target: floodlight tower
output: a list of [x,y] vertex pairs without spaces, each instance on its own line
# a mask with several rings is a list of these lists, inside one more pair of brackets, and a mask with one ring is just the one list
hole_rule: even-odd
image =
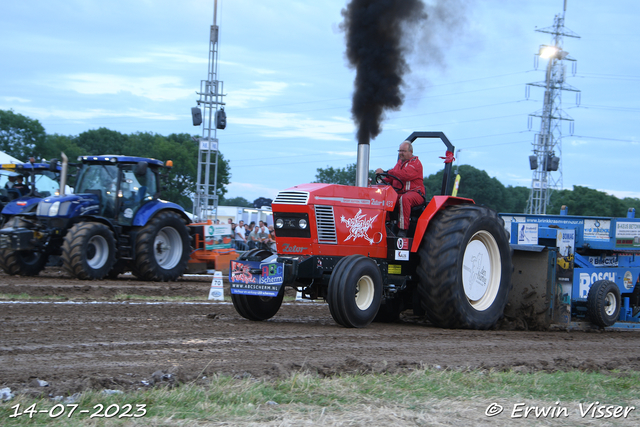
[[[533,214],[545,214],[552,190],[562,189],[562,165],[561,161],[562,151],[562,121],[569,121],[571,134],[573,130],[573,119],[562,110],[562,91],[571,91],[576,92],[576,99],[578,104],[580,91],[567,84],[565,80],[566,67],[564,61],[572,61],[572,72],[575,76],[576,63],[563,48],[563,37],[580,37],[564,26],[567,1],[565,0],[563,13],[555,16],[554,26],[535,31],[552,34],[552,43],[548,45],[541,45],[539,51],[536,55],[536,68],[539,57],[548,60],[545,81],[527,84],[527,98],[531,86],[541,87],[545,89],[543,105],[543,109],[529,115],[529,128],[533,117],[539,117],[541,121],[540,132],[535,135],[533,145],[533,155],[529,156],[530,166],[533,173],[530,196],[527,205],[526,213]],[[556,177],[550,172],[557,172]]]
[[[223,93],[223,82],[218,79],[218,46],[219,28],[216,23],[217,13],[217,0],[214,0],[213,24],[210,29],[208,73],[207,80],[201,80],[198,103],[198,107],[192,108],[193,125],[202,125],[202,137],[196,139],[199,146],[197,180],[197,185],[194,197],[194,216],[196,221],[203,221],[208,219],[212,213],[217,220],[218,197],[217,192],[218,147],[217,130],[226,128],[226,114],[224,110]],[[210,184],[210,175],[213,167],[213,184]],[[200,106],[204,109],[201,113]]]

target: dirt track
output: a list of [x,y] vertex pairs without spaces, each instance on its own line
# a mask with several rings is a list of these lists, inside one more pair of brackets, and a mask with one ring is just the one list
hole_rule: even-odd
[[[423,365],[434,366],[533,370],[640,370],[640,331],[540,332],[504,330],[486,331],[439,330],[410,315],[403,315],[401,323],[375,324],[360,330],[342,328],[333,322],[325,303],[287,302],[271,321],[250,322],[237,315],[231,303],[190,302],[153,302],[153,297],[167,296],[206,297],[211,283],[211,277],[186,277],[174,283],[139,282],[125,276],[121,280],[85,282],[67,278],[49,267],[38,278],[0,275],[0,294],[19,295],[14,301],[0,301],[0,388],[10,387],[12,391],[64,395],[87,389],[136,389],[155,382],[191,381],[203,375],[216,373],[262,377],[286,375],[293,370],[308,369],[323,375],[355,371],[397,371]],[[116,294],[147,295],[151,302],[113,302]],[[47,389],[34,387],[34,378],[49,382]],[[20,301],[20,294],[27,294],[43,302]],[[67,299],[43,299],[56,295]]]

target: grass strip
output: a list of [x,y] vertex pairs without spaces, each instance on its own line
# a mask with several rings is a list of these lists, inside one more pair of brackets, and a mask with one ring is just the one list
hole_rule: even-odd
[[[513,372],[440,370],[429,368],[401,374],[354,374],[323,378],[315,374],[299,372],[285,378],[273,380],[219,376],[198,379],[197,383],[185,384],[172,388],[163,387],[119,394],[106,395],[102,392],[84,392],[73,404],[78,405],[75,413],[68,417],[71,408],[68,402],[19,396],[0,405],[0,424],[7,426],[108,426],[131,425],[147,426],[220,425],[359,425],[389,423],[396,425],[412,425],[421,424],[446,425],[491,421],[491,425],[508,425],[512,421],[508,413],[516,403],[544,407],[567,407],[571,416],[559,418],[560,425],[582,425],[593,418],[589,415],[580,416],[579,410],[593,403],[639,408],[630,412],[628,417],[616,419],[619,425],[640,425],[640,372],[538,372],[530,374]],[[488,419],[484,412],[495,401],[506,408],[501,417]],[[23,413],[29,406],[45,412],[15,416],[17,404]],[[135,417],[138,407],[144,405],[144,417]],[[131,405],[131,413],[123,416],[126,405]],[[50,416],[65,409],[57,419]],[[81,415],[80,410],[91,411]]]

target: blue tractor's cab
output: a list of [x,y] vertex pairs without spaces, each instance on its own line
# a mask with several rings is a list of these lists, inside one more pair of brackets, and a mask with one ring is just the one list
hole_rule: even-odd
[[189,220],[182,207],[176,204],[160,200],[160,178],[171,165],[155,159],[116,155],[80,156],[74,194],[61,194],[44,198],[34,213],[15,216],[0,232],[0,266],[9,274],[35,275],[39,273],[49,255],[60,255],[64,268],[71,276],[83,279],[99,279],[129,270],[142,280],[174,280],[184,273],[190,253]]

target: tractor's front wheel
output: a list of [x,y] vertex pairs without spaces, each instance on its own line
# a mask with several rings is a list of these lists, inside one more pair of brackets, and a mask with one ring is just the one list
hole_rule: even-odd
[[[45,267],[48,258],[47,253],[30,250],[18,250],[6,249],[0,251],[0,268],[6,273],[10,275],[35,276],[39,274]],[[18,228],[25,227],[26,223],[16,216],[8,219],[6,223],[2,228]]]
[[350,255],[340,260],[336,265],[331,275],[328,288],[327,302],[332,316],[337,323],[343,326],[360,328],[365,327],[373,321],[380,307],[382,296],[382,277],[378,265],[370,258],[360,255]]
[[[271,297],[251,295],[231,294],[232,302],[238,314],[249,320],[256,321],[261,321],[269,319],[277,313],[282,304],[284,293],[284,285],[282,285],[280,291],[277,296]],[[242,254],[238,259],[248,261],[261,261],[273,255],[270,251],[259,249],[253,249]]]
[[24,250],[26,251],[2,250],[0,253],[0,268],[6,273],[11,275],[32,276],[38,275],[44,268],[47,262],[47,255],[41,252]]
[[154,281],[174,281],[183,274],[187,266],[191,250],[189,232],[183,219],[173,212],[166,211],[160,213],[151,219],[140,231],[137,236],[135,245],[136,255],[135,265],[132,273],[141,280]]
[[62,256],[63,268],[70,276],[85,280],[99,280],[104,278],[114,265],[115,261],[115,239],[112,230],[104,224],[96,222],[80,222],[71,227],[65,236],[62,248]]
[[430,223],[419,250],[420,260],[417,270],[419,279],[418,290],[422,304],[427,312],[427,316],[436,326],[448,328],[485,329],[492,328],[503,315],[511,285],[512,264],[509,240],[502,221],[495,211],[485,207],[474,205],[457,205],[446,208],[435,216]]

